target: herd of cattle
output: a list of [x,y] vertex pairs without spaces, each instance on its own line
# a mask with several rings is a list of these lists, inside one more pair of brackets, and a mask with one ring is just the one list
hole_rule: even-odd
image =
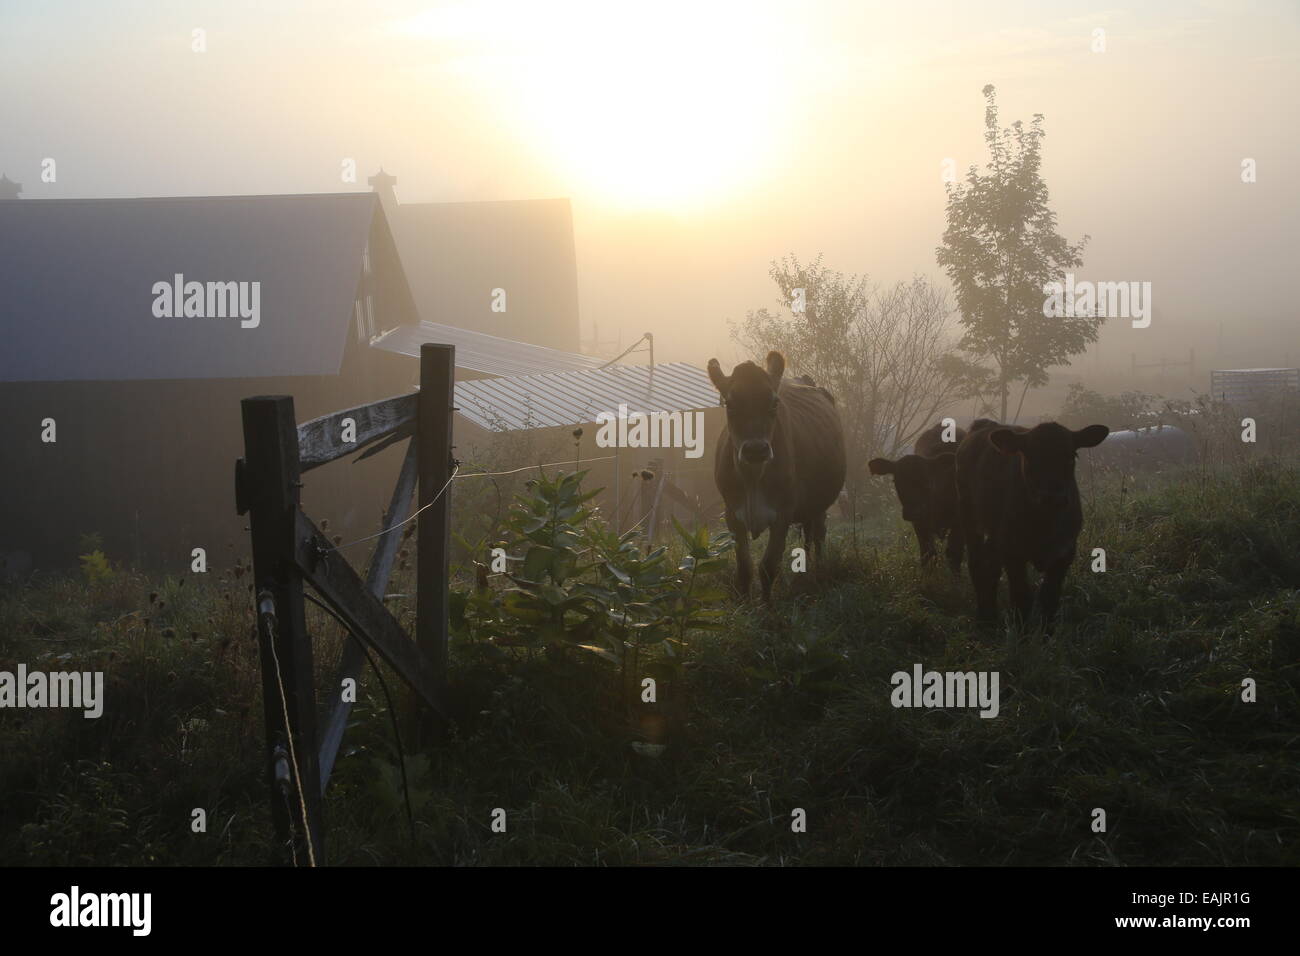
[[[936,541],[946,538],[945,559],[955,573],[966,559],[975,591],[978,622],[989,625],[997,620],[996,588],[1005,570],[1015,614],[1026,624],[1035,612],[1049,634],[1058,608],[1064,578],[1074,558],[1083,517],[1075,473],[1076,450],[1098,446],[1110,432],[1105,425],[1092,425],[1075,431],[1053,421],[1028,428],[977,418],[967,430],[934,425],[916,440],[915,452],[893,461],[877,457],[868,463],[871,474],[892,476],[904,518],[914,526],[923,564],[936,559]],[[715,481],[725,503],[727,525],[736,543],[738,592],[749,594],[752,576],[750,541],[767,530],[769,537],[759,570],[763,599],[769,603],[785,552],[789,526],[801,524],[810,560],[816,565],[824,548],[827,510],[836,502],[846,479],[846,441],[834,397],[806,376],[786,381],[784,356],[770,351],[763,366],[746,360],[726,376],[715,358],[708,363],[708,371],[726,409],[726,424],[715,453]],[[1030,563],[1042,574],[1036,601],[1026,573]]]

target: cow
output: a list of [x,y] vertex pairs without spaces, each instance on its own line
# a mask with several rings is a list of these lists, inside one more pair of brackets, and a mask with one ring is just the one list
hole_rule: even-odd
[[726,423],[715,452],[715,483],[724,500],[726,524],[734,539],[737,559],[736,589],[743,599],[749,595],[752,576],[750,541],[766,531],[770,534],[759,571],[763,600],[770,605],[772,588],[784,559],[787,534],[791,524],[802,524],[810,558],[819,563],[825,546],[827,510],[836,502],[845,481],[846,455],[843,428],[834,398],[826,389],[798,381],[783,381],[786,360],[780,352],[771,351],[762,367],[749,360],[737,365],[730,376],[724,374],[716,357],[708,362],[708,373],[726,408]]
[[1076,450],[1097,446],[1110,432],[1106,425],[1092,425],[1075,431],[1052,421],[1032,427],[995,425],[972,431],[956,453],[956,478],[960,519],[965,537],[970,573],[976,595],[977,619],[982,626],[996,622],[996,592],[1003,570],[1007,574],[1010,596],[1020,623],[1030,622],[1035,598],[1026,574],[1030,562],[1043,575],[1035,602],[1046,636],[1052,632],[1064,578],[1073,561],[1082,524],[1080,496],[1075,478]]
[[944,424],[938,423],[922,433],[916,440],[913,453],[894,460],[874,458],[867,463],[872,475],[891,475],[904,519],[912,524],[918,542],[922,566],[932,564],[936,556],[935,539],[947,536],[946,561],[954,573],[960,573],[964,549],[962,529],[958,520],[955,475],[955,450],[966,437],[966,430],[955,428],[952,442],[943,442]]

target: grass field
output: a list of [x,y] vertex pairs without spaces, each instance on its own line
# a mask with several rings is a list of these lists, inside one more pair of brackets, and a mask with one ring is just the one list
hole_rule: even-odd
[[[975,633],[969,581],[917,568],[914,543],[891,501],[872,534],[839,527],[823,582],[786,579],[777,614],[729,605],[722,630],[693,635],[685,668],[654,707],[635,705],[630,722],[614,668],[593,655],[512,651],[467,642],[453,648],[453,679],[463,718],[434,746],[405,756],[415,825],[408,822],[390,716],[378,682],[368,673],[326,802],[328,858],[334,864],[435,864],[1298,865],[1300,854],[1300,467],[1269,461],[1214,476],[1195,470],[1141,491],[1085,485],[1084,555],[1105,547],[1108,570],[1095,574],[1081,557],[1066,583],[1063,622],[1052,642],[1006,630]],[[11,864],[261,864],[271,858],[271,826],[263,780],[260,687],[247,569],[237,566],[180,580],[121,570],[94,584],[79,576],[45,577],[0,591],[0,669],[105,670],[108,702],[98,721],[67,711],[0,711],[0,856]],[[918,663],[927,669],[1000,672],[1001,713],[892,708],[890,675]],[[313,608],[320,680],[331,680],[341,634]],[[207,833],[190,832],[194,807],[207,811]],[[807,832],[791,832],[793,809],[806,810]],[[1092,832],[1093,808],[1106,810],[1107,832]],[[506,833],[490,829],[495,808],[506,810]],[[1244,678],[1257,684],[1257,702],[1242,702]],[[411,591],[406,570],[390,590]]]

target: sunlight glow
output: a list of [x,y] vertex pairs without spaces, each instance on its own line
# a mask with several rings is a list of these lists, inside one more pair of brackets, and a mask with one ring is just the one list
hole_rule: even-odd
[[797,143],[797,131],[784,127],[793,92],[794,37],[784,36],[756,4],[701,3],[667,0],[648,8],[601,2],[535,3],[478,2],[437,6],[391,26],[391,31],[422,42],[434,57],[446,50],[441,69],[489,94],[518,131],[522,148],[552,166],[574,191],[612,204],[633,207],[679,208],[732,195],[770,170],[785,143]]

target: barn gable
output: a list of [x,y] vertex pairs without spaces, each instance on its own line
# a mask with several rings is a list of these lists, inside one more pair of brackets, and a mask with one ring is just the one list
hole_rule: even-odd
[[[571,203],[566,199],[447,203],[397,203],[392,187],[395,179],[382,173],[372,179],[389,218],[421,319],[574,353],[579,347],[578,289]],[[494,310],[496,289],[505,291],[505,311]]]

